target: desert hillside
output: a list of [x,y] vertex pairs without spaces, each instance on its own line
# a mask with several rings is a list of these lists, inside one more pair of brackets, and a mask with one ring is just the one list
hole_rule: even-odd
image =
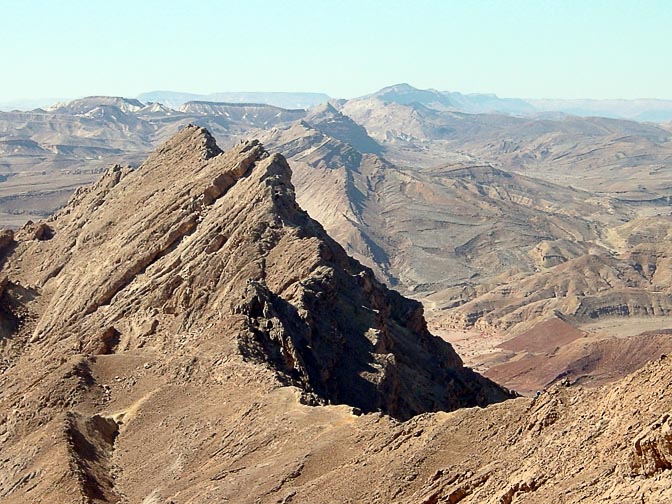
[[[137,168],[147,154],[190,122],[207,127],[224,149],[256,136],[270,151],[282,154],[291,163],[297,202],[353,257],[371,269],[377,279],[424,304],[431,330],[458,347],[467,364],[483,371],[503,365],[494,375],[509,387],[532,393],[566,374],[587,384],[622,377],[655,356],[648,350],[625,366],[582,364],[589,349],[611,348],[624,342],[622,352],[639,337],[647,350],[651,332],[667,352],[666,331],[672,330],[669,316],[672,300],[668,273],[672,174],[670,132],[664,125],[610,118],[509,113],[469,106],[459,96],[397,84],[365,97],[331,101],[303,110],[251,103],[208,102],[189,96],[175,108],[128,98],[93,96],[43,109],[0,113],[0,222],[15,229],[47,217],[65,205],[76,188],[96,180],[112,164]],[[536,342],[529,348],[506,349],[499,344],[525,333],[535,335]],[[558,332],[544,330],[558,317],[568,326]],[[571,344],[565,332],[586,335]]]
[[663,355],[612,386],[587,389],[566,380],[533,399],[519,398],[467,368],[448,344],[428,333],[420,304],[382,286],[369,270],[351,258],[296,204],[289,166],[282,156],[268,153],[258,142],[243,143],[223,153],[206,130],[189,126],[159,148],[135,171],[113,166],[93,185],[79,190],[56,216],[2,235],[2,369],[0,393],[0,502],[8,502],[275,502],[559,502],[665,502],[670,496],[669,388],[672,383],[670,360]]

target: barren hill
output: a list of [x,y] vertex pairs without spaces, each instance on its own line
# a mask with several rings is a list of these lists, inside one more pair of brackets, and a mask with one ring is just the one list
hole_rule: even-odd
[[94,181],[110,163],[138,166],[150,151],[173,135],[186,124],[193,123],[208,127],[217,137],[222,145],[232,145],[240,136],[258,128],[269,128],[278,124],[298,120],[306,114],[304,110],[287,110],[269,105],[257,104],[190,102],[175,110],[157,103],[144,104],[137,100],[116,97],[94,96],[47,108],[26,112],[0,112],[0,221],[5,225],[20,226],[28,220],[46,217],[65,203],[76,187]]
[[[2,474],[14,474],[9,468],[32,466],[34,480],[28,487],[0,478],[0,496],[21,499],[22,492],[40,486],[32,495],[53,492],[62,503],[80,494],[85,500],[112,501],[140,489],[121,490],[114,481],[125,462],[114,462],[112,448],[124,435],[151,438],[152,423],[138,422],[135,432],[133,418],[142,416],[145,402],[167,395],[187,401],[196,386],[201,400],[189,417],[189,422],[204,414],[212,422],[219,414],[205,405],[217,402],[277,393],[288,385],[306,405],[346,404],[362,412],[380,411],[402,420],[424,412],[487,404],[510,398],[512,394],[464,367],[450,345],[428,333],[420,304],[385,288],[369,270],[350,258],[295,202],[289,167],[283,157],[269,154],[256,142],[240,144],[225,155],[205,129],[189,126],[163,145],[135,172],[115,165],[93,186],[78,190],[67,206],[51,219],[3,235],[2,349],[2,455]],[[109,394],[118,384],[125,389],[120,403]],[[27,453],[20,448],[30,436],[38,450]],[[47,442],[56,431],[63,435],[53,446]]]
[[287,162],[250,141],[223,153],[204,129],[189,126],[160,148],[136,172],[114,166],[95,185],[78,190],[68,205],[51,219],[0,235],[3,259],[0,400],[0,502],[183,503],[204,502],[486,502],[666,502],[670,497],[671,442],[668,433],[672,366],[664,357],[608,389],[555,386],[537,399],[516,399],[485,408],[474,407],[451,412],[419,413],[496,402],[511,396],[504,390],[462,366],[452,348],[427,332],[420,305],[385,288],[296,205]]

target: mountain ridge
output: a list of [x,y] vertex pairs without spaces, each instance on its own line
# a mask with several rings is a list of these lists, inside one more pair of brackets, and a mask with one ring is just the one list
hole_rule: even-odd
[[137,98],[142,101],[160,102],[172,108],[177,108],[189,101],[239,102],[260,103],[291,109],[305,109],[331,99],[328,95],[322,93],[304,92],[221,92],[206,94],[183,93],[170,91],[153,91],[139,94]]
[[[374,270],[378,278],[420,300],[430,308],[433,328],[473,331],[475,321],[492,336],[495,353],[498,340],[530,328],[560,307],[566,317],[574,313],[572,299],[525,295],[534,285],[562,285],[565,278],[550,279],[563,261],[582,265],[580,270],[595,279],[606,266],[579,256],[616,254],[620,238],[613,235],[619,224],[668,212],[670,197],[670,131],[659,126],[615,119],[566,117],[545,119],[436,110],[415,101],[406,105],[376,99],[333,101],[304,112],[287,112],[268,106],[198,104],[201,109],[183,113],[154,104],[126,113],[116,106],[90,102],[89,109],[57,114],[41,112],[0,114],[1,156],[0,207],[13,222],[37,220],[62,204],[73,188],[97,177],[107,162],[137,166],[147,152],[190,122],[209,128],[225,148],[248,136],[261,137],[265,144],[286,154],[294,168],[299,202],[355,257]],[[601,323],[620,317],[624,322],[641,313],[664,315],[665,296],[649,293],[650,286],[637,293],[631,287],[613,290],[610,296],[587,294],[576,322],[582,330],[593,312]],[[656,268],[665,251],[632,250],[636,255],[620,258],[642,268]],[[665,316],[646,321],[654,329],[662,329]],[[35,215],[23,213],[34,201],[43,205]],[[492,306],[507,303],[517,309],[503,314]],[[470,363],[483,371],[485,364],[467,351]],[[409,85],[400,91],[413,92]]]
[[[353,98],[363,98],[369,96],[386,96],[387,100],[408,104],[414,101],[427,105],[438,105],[439,109],[452,110],[470,113],[498,113],[525,116],[572,115],[587,117],[601,116],[617,119],[627,119],[645,122],[663,123],[672,120],[672,100],[657,98],[619,99],[532,98],[516,97],[503,98],[493,93],[469,93],[454,91],[416,88],[406,82],[384,87],[374,93]],[[177,92],[164,90],[141,93],[136,98],[142,102],[149,103],[159,102],[166,106],[176,109],[188,101],[240,102],[264,103],[285,108],[309,108],[333,99],[326,94],[309,92],[224,92],[205,94]],[[29,110],[37,108],[52,108],[54,104],[67,102],[62,99],[37,99],[0,102],[0,110],[6,111],[19,110]]]
[[[403,418],[434,409],[464,404],[483,404],[509,395],[465,368],[450,346],[427,332],[420,303],[405,299],[376,281],[371,271],[346,256],[342,248],[296,205],[290,180],[291,170],[281,155],[269,155],[258,142],[243,143],[224,155],[207,130],[189,125],[150,156],[140,168],[134,171],[117,166],[106,172],[94,187],[77,191],[68,205],[43,225],[40,236],[29,226],[16,233],[16,258],[3,268],[13,285],[31,285],[47,305],[26,341],[28,345],[46,345],[56,333],[62,343],[76,340],[85,353],[95,353],[97,346],[109,347],[108,338],[117,339],[114,345],[129,351],[147,345],[142,327],[158,322],[159,332],[164,323],[176,328],[201,327],[212,303],[237,322],[231,327],[239,327],[238,349],[252,360],[261,359],[286,378],[322,400],[351,403],[365,412],[378,409]],[[35,264],[34,271],[22,270],[20,264]],[[439,384],[449,382],[456,388],[443,390]],[[302,259],[301,264],[291,264],[294,257]],[[145,312],[158,311],[152,320]],[[140,294],[144,308],[136,307]],[[322,297],[331,299],[327,309]]]
[[[137,170],[119,165],[106,169],[95,185],[80,188],[56,215],[0,234],[0,500],[22,503],[38,499],[62,502],[328,502],[538,502],[668,502],[670,495],[669,387],[672,382],[666,329],[655,316],[669,298],[669,216],[655,214],[666,210],[664,163],[648,172],[660,186],[639,190],[624,178],[624,193],[577,189],[527,175],[532,163],[565,176],[568,168],[604,173],[604,159],[622,159],[609,173],[625,173],[625,164],[655,163],[665,158],[665,133],[656,127],[609,120],[528,121],[509,117],[433,110],[421,104],[384,104],[400,116],[419,120],[417,129],[378,127],[371,115],[347,116],[348,103],[334,102],[262,131],[263,144],[286,153],[289,161],[254,141],[240,143],[235,136],[256,131],[247,119],[196,114],[168,117],[162,107],[144,107],[136,113],[105,104],[59,116],[70,125],[95,125],[117,142],[105,118],[129,119],[138,157],[161,137],[170,136]],[[464,313],[468,324],[501,324],[519,331],[493,356],[488,374],[539,396],[496,403],[512,394],[468,369],[452,347],[431,335],[420,302],[405,299],[375,278],[393,273],[422,295],[450,274],[454,281],[430,299],[440,315]],[[3,148],[37,156],[51,152],[43,140],[6,141]],[[44,112],[21,116],[31,134],[45,134],[33,120],[62,126]],[[347,255],[324,229],[377,266],[376,275]],[[610,338],[608,332],[641,325],[637,333]],[[312,199],[319,224],[298,206]],[[649,184],[641,169],[633,171],[637,184]],[[573,323],[588,320],[603,324],[597,329]],[[456,270],[461,261],[474,267],[466,273]],[[195,116],[201,125],[180,127]],[[643,161],[632,153],[651,150]],[[632,306],[643,320],[629,316]]]

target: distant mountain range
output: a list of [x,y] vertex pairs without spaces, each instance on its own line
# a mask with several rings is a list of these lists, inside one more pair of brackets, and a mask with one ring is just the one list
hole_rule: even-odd
[[277,92],[222,92],[203,95],[168,91],[154,91],[140,94],[137,98],[144,102],[159,102],[169,107],[176,108],[188,102],[198,101],[238,103],[258,103],[271,105],[288,109],[306,109],[329,100],[329,96],[323,93]]
[[535,99],[501,98],[494,94],[464,94],[457,92],[417,89],[407,84],[399,84],[384,88],[371,96],[390,102],[406,105],[416,103],[435,109],[451,110],[469,113],[497,113],[523,116],[556,113],[586,117],[593,116],[651,122],[664,122],[672,120],[672,100],[645,99],[625,100],[567,99]]
[[[137,100],[147,104],[152,103],[159,103],[167,107],[176,109],[189,102],[197,102],[253,103],[270,105],[287,109],[306,109],[329,100],[329,96],[323,93],[277,92],[223,92],[207,94],[199,94],[169,91],[151,91],[137,96]],[[0,101],[0,111],[27,111],[37,109],[53,109],[71,102],[73,98],[43,98],[19,100]],[[92,97],[84,97],[73,100],[78,101]]]
[[[672,100],[656,99],[636,99],[632,100],[618,99],[538,99],[502,98],[494,94],[465,93],[427,89],[418,89],[408,84],[404,83],[383,88],[377,92],[361,98],[376,97],[386,102],[392,102],[406,105],[417,103],[434,109],[455,111],[469,113],[494,113],[521,116],[554,117],[558,114],[586,117],[592,116],[660,123],[672,121]],[[189,102],[259,103],[288,109],[307,109],[333,99],[328,94],[307,92],[220,92],[208,94],[200,94],[163,90],[142,93],[136,97],[142,103],[159,103],[167,107],[176,109]],[[67,99],[46,98],[23,100],[0,101],[0,111],[23,110],[52,107],[58,102],[67,102]]]

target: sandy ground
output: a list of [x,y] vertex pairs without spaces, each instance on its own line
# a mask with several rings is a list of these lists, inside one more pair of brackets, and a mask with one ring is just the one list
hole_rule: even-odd
[[431,320],[427,323],[432,334],[440,337],[446,341],[451,343],[464,362],[466,366],[470,367],[479,372],[483,372],[493,365],[505,359],[505,352],[497,346],[507,339],[499,334],[490,334],[475,330],[459,330],[446,328]]
[[[459,330],[446,327],[440,323],[440,318],[431,317],[431,309],[428,324],[431,332],[452,344],[467,366],[524,395],[534,395],[535,390],[541,390],[560,377],[565,375],[586,385],[595,386],[613,381],[633,372],[648,361],[672,350],[672,343],[666,333],[672,329],[672,317],[640,317],[607,319],[573,328],[569,325],[563,328],[562,323],[548,324],[552,321],[543,322],[524,334],[514,335],[485,333],[477,330]],[[572,337],[568,330],[579,333]],[[617,340],[627,340],[622,344],[617,344]],[[510,340],[509,346],[501,344]]]
[[627,337],[634,336],[649,331],[657,331],[667,329],[672,329],[672,317],[633,317],[625,319],[620,318],[616,319],[604,319],[593,323],[581,325],[579,328],[589,333],[594,334],[602,333],[616,337]]

